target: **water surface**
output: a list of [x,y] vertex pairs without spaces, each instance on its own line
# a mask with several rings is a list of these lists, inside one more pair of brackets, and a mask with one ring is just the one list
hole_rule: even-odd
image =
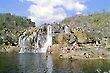
[[10,54],[0,54],[0,73],[100,73],[109,72],[110,70],[110,60],[71,60],[73,61],[69,60],[64,60],[60,59],[55,56],[51,56],[50,54],[47,58],[45,54],[12,54],[14,55]]

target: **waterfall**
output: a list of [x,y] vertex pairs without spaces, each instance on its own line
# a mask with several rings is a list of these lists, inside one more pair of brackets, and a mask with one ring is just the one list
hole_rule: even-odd
[[53,63],[52,58],[49,54],[48,56],[47,61],[47,66],[48,70],[47,73],[52,73],[53,69]]
[[68,26],[64,26],[66,27],[64,29],[65,33],[70,33],[70,30]]
[[48,25],[47,30],[47,35],[46,42],[43,47],[42,47],[40,52],[42,53],[46,53],[48,46],[51,46],[52,44],[52,26],[50,25]]
[[21,49],[20,49],[19,53],[24,53],[31,52],[27,49],[30,44],[30,36],[29,38],[26,34],[26,32],[24,32],[23,35],[20,36],[18,41],[18,45],[19,45]]
[[[24,34],[19,37],[18,43],[21,49],[20,49],[20,52],[19,53],[46,53],[48,46],[51,46],[52,45],[52,26],[50,25],[47,26],[47,36],[46,36],[46,42],[44,43],[43,47],[39,47],[39,41],[44,41],[44,39],[41,39],[41,36],[39,34],[37,34],[37,32],[33,32],[30,36],[29,35],[27,37],[26,32],[23,33]],[[36,37],[38,38],[36,39]],[[34,47],[32,47],[34,45]],[[43,35],[43,36],[45,36]],[[32,41],[32,40],[34,40]],[[31,40],[30,39],[31,39]],[[43,43],[42,44],[43,44]],[[30,47],[31,46],[31,47]]]
[[35,47],[38,48],[39,48],[39,42],[40,38],[39,33],[37,37],[37,42],[35,43]]
[[25,37],[22,39],[21,40],[22,35],[19,39],[19,45],[21,48],[19,53],[22,53],[29,52],[26,48],[28,47],[26,46],[30,44],[30,38],[29,37]]
[[37,43],[35,40],[35,50],[34,48],[33,53],[39,53],[40,49],[39,45],[40,37],[38,33],[37,39]]
[[[24,53],[26,50],[25,50],[25,47],[26,47],[25,40],[27,39],[24,36],[26,35],[26,32],[23,33],[24,34],[20,36],[18,41],[19,46],[22,48],[21,48],[19,53]],[[24,37],[24,38],[23,38]]]

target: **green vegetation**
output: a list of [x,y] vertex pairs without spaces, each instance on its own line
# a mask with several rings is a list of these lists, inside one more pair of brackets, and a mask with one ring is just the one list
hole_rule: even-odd
[[[64,32],[64,26],[66,25],[70,28],[70,32],[75,35],[75,37],[77,36],[77,38],[74,39],[76,40],[78,41],[76,42],[81,42],[85,43],[93,41],[97,42],[95,41],[97,41],[103,45],[110,45],[110,28],[109,30],[110,26],[110,13],[104,12],[99,12],[101,13],[96,13],[88,15],[75,15],[77,16],[67,18],[58,24],[59,23],[55,23],[51,24],[53,28],[53,32],[57,34],[58,32],[60,36],[61,39],[61,33]],[[32,19],[28,19],[25,17],[17,16],[9,14],[11,13],[8,13],[4,14],[0,14],[0,46],[5,44],[6,45],[15,45],[15,46],[17,45],[19,36],[26,30],[28,31],[28,29],[26,28],[30,27],[34,27],[34,25],[35,23],[30,20]],[[43,25],[39,27],[37,27],[42,29],[41,33],[39,29],[39,33],[45,34],[46,36],[46,27],[48,24],[44,25]],[[74,37],[70,36],[72,38],[65,37],[65,39],[71,40],[70,43],[74,41],[73,37],[74,38]],[[32,28],[32,32],[33,32],[33,28]],[[76,30],[76,31],[74,30],[75,28]],[[86,34],[87,32],[87,36]],[[55,38],[54,36],[53,38]],[[65,42],[64,40],[63,42]]]
[[[78,26],[78,29],[84,30],[87,34],[88,32],[88,37],[92,39],[92,40],[99,41],[100,40],[101,42],[103,38],[104,40],[104,38],[108,40],[110,40],[110,13],[104,12],[99,12],[101,13],[96,13],[88,15],[78,15],[74,17],[67,18],[59,24],[64,25],[70,25],[68,26],[72,29],[73,28],[77,28]],[[110,43],[109,41],[106,42]]]
[[5,13],[5,14],[0,13],[0,44],[1,46],[4,42],[5,45],[11,44],[12,45],[13,44],[14,46],[16,42],[17,43],[19,35],[20,35],[22,31],[23,31],[27,28],[30,27],[34,27],[34,25],[35,23],[30,20],[32,19],[27,19],[26,17],[16,16],[9,13]]
[[3,40],[2,36],[1,38],[0,36],[0,45],[4,43]]

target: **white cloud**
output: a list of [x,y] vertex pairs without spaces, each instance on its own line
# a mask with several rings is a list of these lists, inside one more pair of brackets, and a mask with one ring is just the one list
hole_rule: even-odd
[[75,13],[78,15],[83,14],[80,12]]
[[29,8],[28,10],[30,13],[29,18],[30,18],[37,23],[37,25],[41,24],[47,22],[45,23],[50,23],[56,21],[60,21],[67,17],[67,15],[66,11],[75,11],[77,15],[78,12],[78,14],[85,10],[87,8],[84,4],[85,0],[21,0],[24,1],[28,1],[32,3]]

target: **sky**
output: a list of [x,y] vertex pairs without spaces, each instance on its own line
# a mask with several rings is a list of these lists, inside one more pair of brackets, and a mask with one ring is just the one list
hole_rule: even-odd
[[20,16],[24,16],[31,19],[32,21],[36,22],[36,26],[38,26],[44,23],[49,23],[61,21],[67,17],[73,16],[79,14],[88,14],[101,11],[106,10],[104,11],[110,12],[110,0],[0,0],[0,13],[10,13]]

